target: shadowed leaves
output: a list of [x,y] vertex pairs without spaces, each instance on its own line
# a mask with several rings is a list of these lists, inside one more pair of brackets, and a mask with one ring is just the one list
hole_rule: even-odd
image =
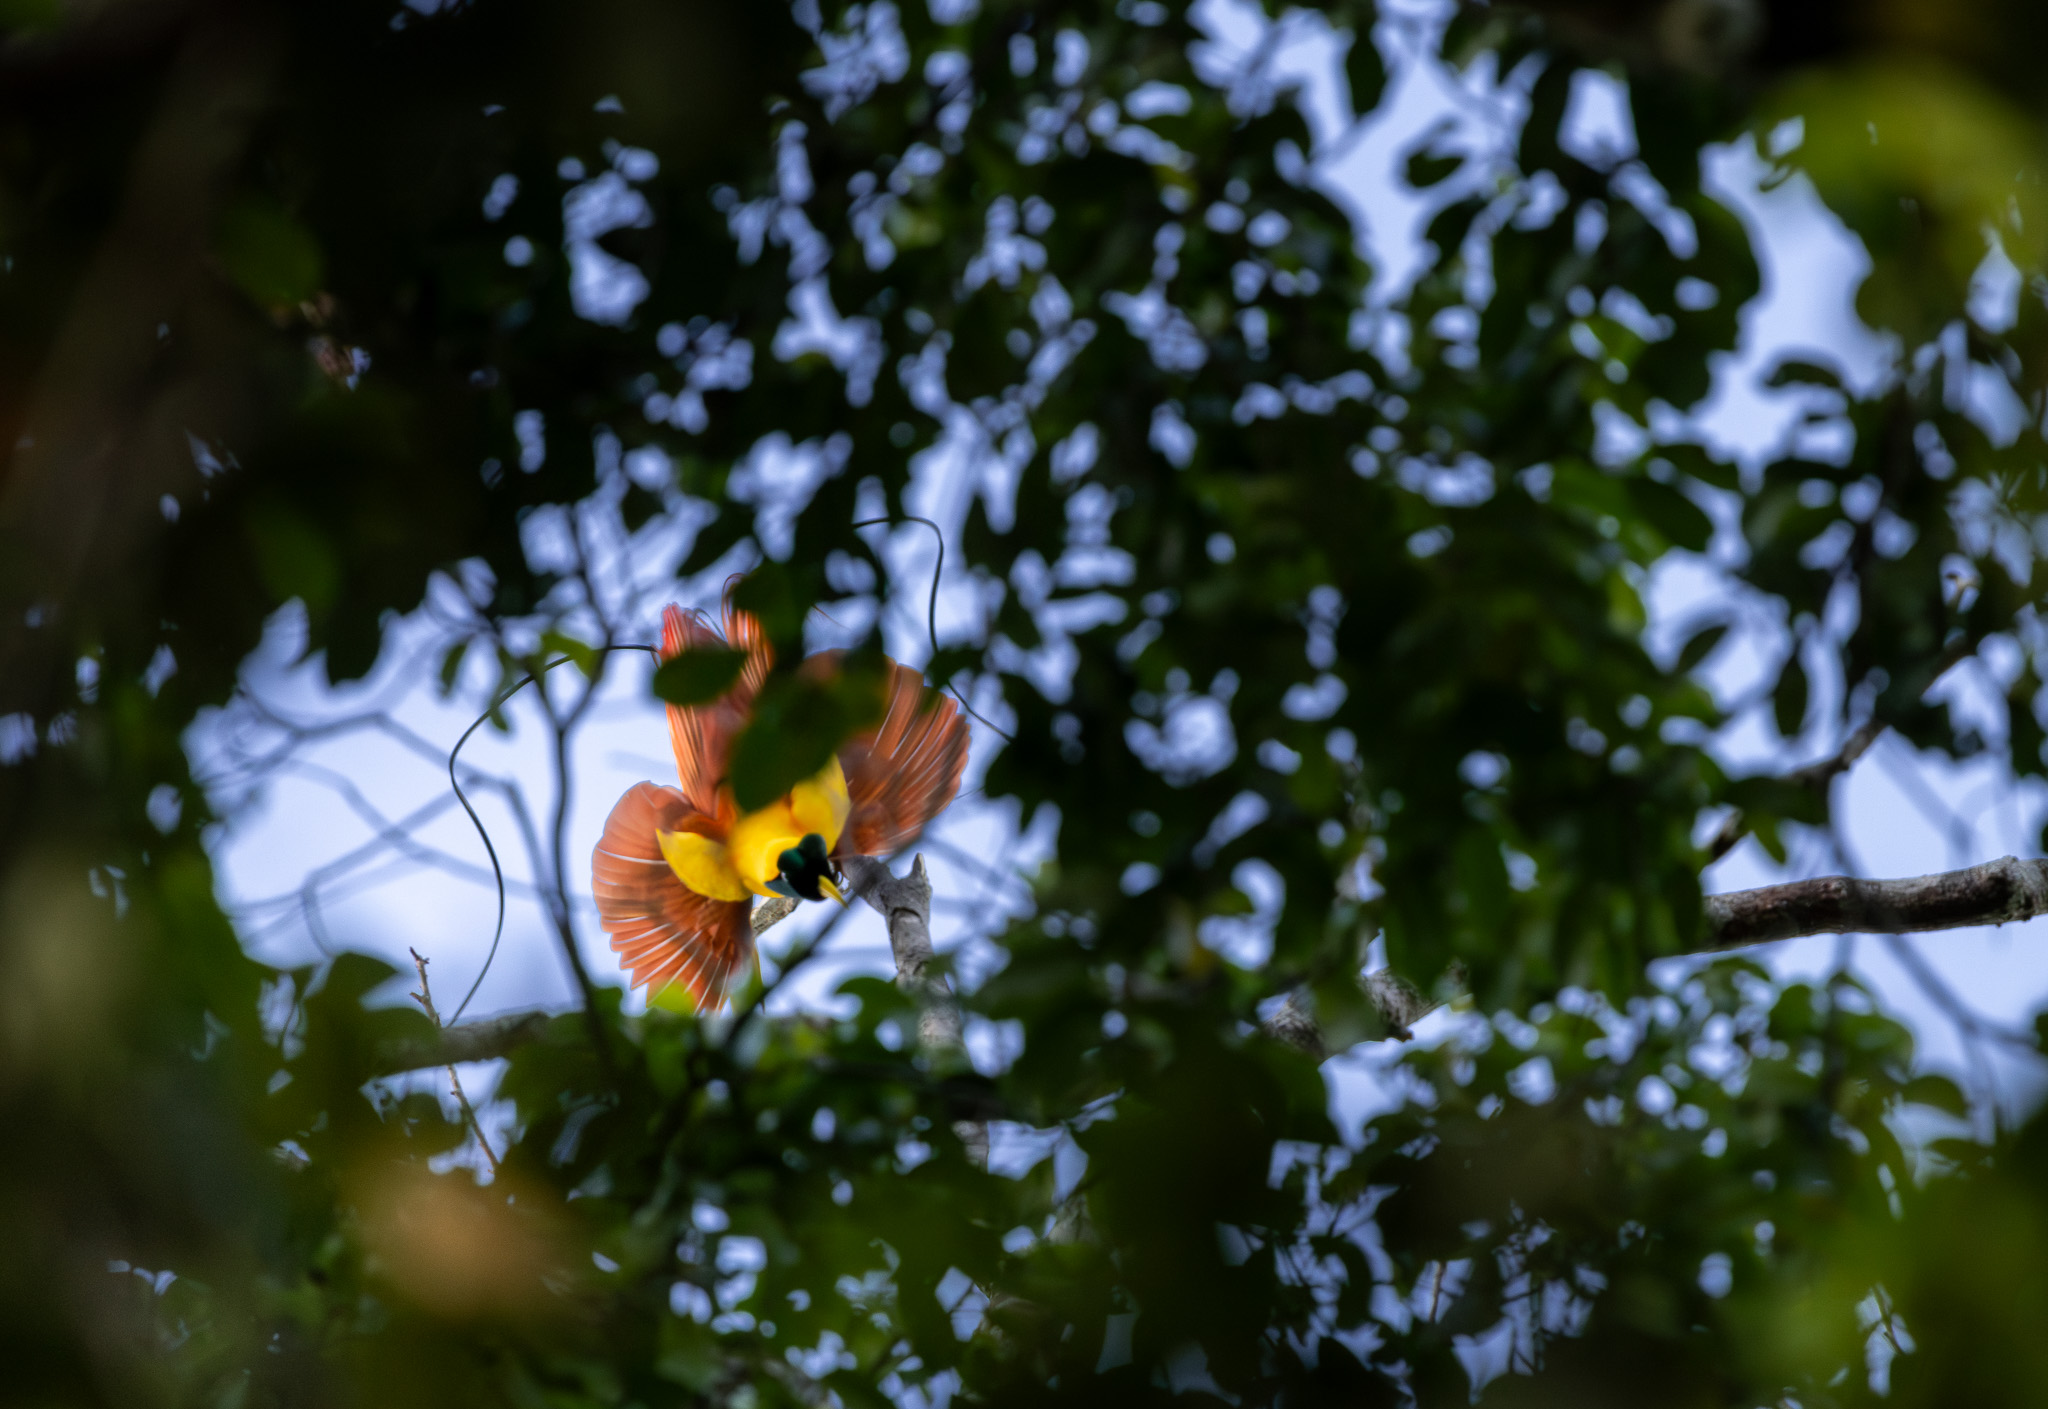
[[686,650],[660,664],[654,673],[651,689],[657,697],[671,704],[683,707],[707,705],[723,696],[736,682],[748,659],[747,651],[727,648],[698,647]]

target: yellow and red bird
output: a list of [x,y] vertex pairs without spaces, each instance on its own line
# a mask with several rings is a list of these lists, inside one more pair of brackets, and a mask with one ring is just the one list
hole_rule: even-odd
[[[679,788],[642,781],[616,803],[593,857],[593,885],[601,922],[632,981],[655,995],[671,984],[682,984],[700,1012],[718,1006],[755,955],[750,915],[755,896],[843,899],[835,879],[837,858],[889,854],[911,840],[956,794],[968,752],[969,730],[954,700],[930,693],[916,670],[888,661],[886,705],[880,725],[846,743],[822,771],[761,810],[739,813],[727,780],[729,750],[747,721],[772,662],[772,651],[756,619],[732,606],[728,590],[722,635],[702,613],[666,608],[661,658],[704,647],[744,650],[746,660],[732,689],[708,706],[667,706]],[[806,658],[804,669],[833,670],[840,653],[826,651]]]

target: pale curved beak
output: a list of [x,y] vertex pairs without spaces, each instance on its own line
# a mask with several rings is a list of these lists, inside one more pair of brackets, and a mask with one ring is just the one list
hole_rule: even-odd
[[829,877],[820,877],[819,882],[819,888],[828,896],[843,906],[848,903],[847,898]]

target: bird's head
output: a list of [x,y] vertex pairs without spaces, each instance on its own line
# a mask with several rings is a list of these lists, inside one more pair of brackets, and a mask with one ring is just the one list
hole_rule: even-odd
[[817,901],[829,897],[844,904],[845,897],[833,879],[833,870],[823,837],[816,832],[804,836],[796,846],[785,849],[779,854],[777,879],[770,883],[771,888],[803,899]]

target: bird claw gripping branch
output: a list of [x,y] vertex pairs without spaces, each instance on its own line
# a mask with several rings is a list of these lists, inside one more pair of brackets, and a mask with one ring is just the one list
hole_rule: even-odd
[[[682,984],[699,1012],[715,1008],[754,959],[754,936],[749,920],[755,896],[845,900],[837,884],[837,862],[851,856],[884,856],[908,842],[954,798],[968,753],[969,729],[955,702],[941,695],[932,700],[918,671],[887,661],[887,700],[881,723],[844,744],[823,770],[764,808],[741,814],[727,780],[729,750],[747,723],[773,657],[757,620],[732,606],[728,587],[723,636],[702,613],[666,608],[661,653],[664,661],[692,648],[733,648],[748,656],[731,690],[708,705],[667,707],[679,787],[642,781],[615,804],[593,857],[593,886],[602,924],[636,988],[645,984],[653,997],[672,984]],[[840,653],[822,652],[806,658],[804,669],[835,670]]]

